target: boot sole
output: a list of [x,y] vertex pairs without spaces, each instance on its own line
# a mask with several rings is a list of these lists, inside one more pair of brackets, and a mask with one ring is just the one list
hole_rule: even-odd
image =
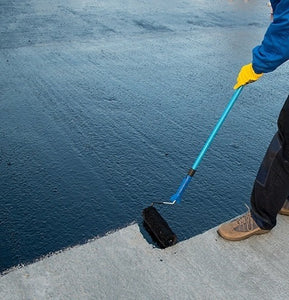
[[289,211],[288,210],[284,211],[282,211],[282,208],[279,212],[280,215],[284,215],[289,216]]
[[222,233],[218,230],[217,229],[217,233],[223,238],[230,241],[239,241],[244,240],[254,235],[259,235],[264,234],[269,232],[271,230],[258,230],[254,232],[254,231],[245,235],[241,237],[235,237],[227,236]]

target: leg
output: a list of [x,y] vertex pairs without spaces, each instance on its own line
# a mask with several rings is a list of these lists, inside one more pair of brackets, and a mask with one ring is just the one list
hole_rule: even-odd
[[217,231],[220,236],[228,240],[233,240],[237,241],[245,239],[253,235],[264,234],[274,227],[276,223],[276,217],[286,199],[289,194],[289,95],[280,113],[278,120],[278,131],[271,141],[256,178],[253,189],[251,199],[251,210],[237,219],[221,225]]
[[276,217],[286,199],[289,194],[289,114],[289,95],[280,113],[278,120],[278,131],[272,140],[265,155],[256,178],[253,189],[251,199],[251,204],[252,208],[251,213],[253,218],[259,227],[263,229],[272,229],[276,224]]

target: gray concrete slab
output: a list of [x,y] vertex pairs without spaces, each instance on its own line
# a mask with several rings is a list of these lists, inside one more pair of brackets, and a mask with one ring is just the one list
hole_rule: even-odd
[[288,299],[289,289],[288,282],[289,270],[286,263],[289,258],[289,242],[288,235],[289,217],[279,216],[277,226],[270,233],[240,242],[227,242],[218,236],[215,228],[164,250],[158,249],[147,243],[140,232],[137,223],[103,237],[50,256],[33,264],[14,270],[0,278],[0,299],[10,300],[23,299],[271,299]]
[[[142,209],[153,201],[168,200],[178,187],[233,93],[233,86],[240,67],[251,60],[251,48],[260,42],[270,19],[270,10],[263,1],[250,1],[198,0],[192,1],[96,0],[29,0],[15,1],[1,0],[0,5],[0,205],[0,272],[10,267],[85,241],[116,228],[121,228],[134,221],[140,222]],[[182,241],[203,232],[230,218],[243,212],[245,203],[249,201],[252,183],[268,144],[276,130],[276,118],[288,93],[287,64],[271,74],[267,74],[258,82],[245,89],[206,156],[195,180],[186,191],[182,204],[164,214]],[[195,226],[190,226],[193,217]]]
[[[251,61],[251,49],[262,37],[270,18],[264,3],[255,1],[244,2],[216,1],[126,1],[25,0],[1,2],[0,88],[1,122],[7,130],[1,133],[2,173],[1,200],[1,213],[6,212],[0,221],[2,263],[19,257],[34,258],[44,251],[62,248],[62,241],[78,241],[84,234],[82,220],[92,220],[86,226],[89,230],[114,221],[124,215],[139,215],[146,195],[163,196],[165,188],[161,190],[155,165],[166,174],[169,196],[171,187],[181,179],[167,177],[172,169],[177,174],[181,173],[179,159],[188,155],[184,149],[190,149],[195,142],[178,137],[180,131],[190,131],[189,123],[192,119],[191,106],[195,106],[194,115],[203,120],[203,107],[212,105],[212,91],[218,90],[213,99],[214,107],[219,103],[222,108],[231,95],[236,73],[242,63]],[[17,268],[0,277],[0,299],[259,299],[286,299],[288,292],[288,240],[287,235],[289,218],[279,217],[277,226],[271,233],[241,242],[228,243],[217,236],[215,228],[166,250],[156,249],[147,243],[135,224],[88,243],[56,253],[33,264]],[[234,200],[250,190],[246,182],[240,181],[255,176],[256,152],[267,146],[267,142],[256,137],[267,136],[269,140],[276,126],[264,114],[264,108],[277,116],[287,90],[288,80],[282,73],[285,66],[267,76],[250,91],[251,96],[238,111],[239,118],[232,118],[229,141],[218,144],[217,158],[227,153],[233,130],[246,123],[247,140],[258,140],[258,145],[247,143],[231,144],[239,164],[240,153],[247,154],[236,180],[234,166],[222,166],[223,173],[234,179],[237,185],[233,187],[223,178],[224,185],[205,194],[218,167],[200,175],[198,184],[203,205],[203,215],[192,200],[190,209],[184,204],[183,212],[170,216],[171,221],[187,219],[186,226],[179,225],[178,232],[184,236],[191,236],[194,224],[203,223],[209,229],[211,219],[217,224],[216,211],[221,211],[223,215],[232,214],[232,208],[244,201]],[[133,156],[122,155],[141,165],[122,163],[116,173],[113,158],[121,151],[127,152],[127,139],[144,151],[136,150]],[[172,151],[179,160],[154,163],[151,153],[161,157],[167,143],[178,138]],[[98,150],[104,143],[92,144],[97,135],[103,141],[112,136],[111,143],[118,153]],[[147,177],[135,182],[135,173],[145,174],[143,166],[151,161],[152,169],[147,164]],[[211,125],[195,128],[202,138],[207,136]],[[53,166],[57,172],[49,174],[51,163],[68,153],[70,159],[61,160]],[[147,132],[167,132],[169,127],[172,132],[160,141],[159,135],[147,135]],[[96,119],[113,126],[109,127],[94,126]],[[68,170],[69,175],[64,182],[58,170]],[[209,110],[203,123],[219,113]],[[254,98],[254,117],[245,122],[243,117],[250,116],[252,108]],[[80,208],[88,204],[87,199],[96,199],[81,213]],[[77,200],[66,202],[62,200],[68,198],[76,194]],[[72,203],[76,207],[74,213],[66,210]],[[127,193],[119,194],[124,185],[127,189]],[[17,172],[11,166],[24,166]],[[114,202],[107,206],[106,196]],[[262,130],[255,137],[256,126]],[[49,209],[55,212],[51,217],[47,213]],[[83,176],[83,183],[74,180]],[[150,182],[146,191],[143,182]],[[89,194],[92,185],[96,194]],[[263,118],[259,127],[254,123]]]

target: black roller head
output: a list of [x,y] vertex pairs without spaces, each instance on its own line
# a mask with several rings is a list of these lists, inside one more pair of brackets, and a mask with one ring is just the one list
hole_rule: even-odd
[[153,206],[152,206],[145,208],[142,213],[145,227],[152,238],[156,240],[156,242],[161,246],[159,247],[165,248],[173,245],[177,243],[177,237],[170,228],[168,224],[167,223]]

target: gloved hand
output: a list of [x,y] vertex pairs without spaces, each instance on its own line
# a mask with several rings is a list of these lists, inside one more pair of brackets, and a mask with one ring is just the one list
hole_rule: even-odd
[[238,89],[240,86],[251,83],[259,79],[263,74],[264,73],[259,74],[255,73],[254,69],[253,71],[252,63],[245,65],[241,68],[241,69],[238,75],[236,85],[235,83],[234,89]]

